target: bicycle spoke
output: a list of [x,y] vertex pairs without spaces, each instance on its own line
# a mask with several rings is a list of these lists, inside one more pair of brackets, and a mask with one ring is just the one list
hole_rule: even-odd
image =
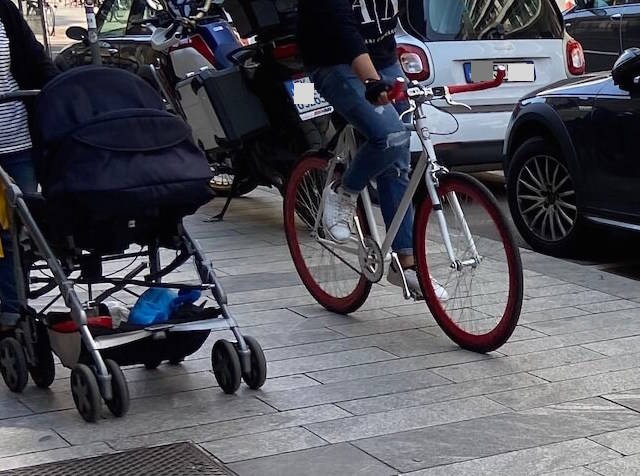
[[[448,299],[428,303],[438,322],[457,343],[469,342],[482,348],[495,348],[492,343],[484,344],[478,338],[494,331],[504,318],[517,319],[517,315],[509,314],[513,308],[508,303],[517,296],[511,293],[512,285],[510,278],[512,270],[500,227],[488,210],[488,206],[496,207],[483,201],[482,196],[466,192],[470,179],[453,180],[448,186],[445,178],[442,193],[449,198],[454,190],[463,215],[456,213],[451,199],[442,199],[442,208],[449,234],[449,239],[458,263],[467,263],[452,269],[448,255],[442,247],[444,243],[438,222],[433,211],[427,223],[425,254],[430,278],[439,283],[447,292]],[[542,207],[543,198],[536,196],[526,208],[527,212],[536,214],[535,218],[549,235],[559,233],[558,217]],[[543,163],[533,168],[539,175],[531,174],[529,185],[544,180],[552,181],[555,171],[552,163]],[[495,337],[498,346],[511,334],[511,327]],[[467,337],[453,338],[461,332]],[[481,258],[474,263],[476,251]],[[471,239],[466,235],[465,230],[471,232]],[[468,191],[473,191],[475,186],[471,185]]]

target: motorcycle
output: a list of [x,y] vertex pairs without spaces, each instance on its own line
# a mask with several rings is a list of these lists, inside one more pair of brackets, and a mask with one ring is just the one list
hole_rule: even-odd
[[[161,53],[159,61],[151,67],[151,72],[171,109],[182,116],[192,127],[197,142],[208,154],[217,176],[227,173],[234,178],[224,207],[217,219],[223,218],[233,197],[245,194],[260,185],[274,187],[284,194],[287,179],[296,162],[306,151],[321,149],[326,145],[333,108],[316,93],[315,102],[309,105],[296,105],[294,101],[296,83],[308,83],[293,34],[256,35],[251,44],[243,44],[233,31],[220,2],[206,0],[203,4],[192,0],[163,2],[164,8],[157,8],[157,0],[148,0],[148,4],[156,11],[155,17],[145,20],[145,26],[153,30],[151,41],[153,49]],[[260,104],[261,112],[245,114],[251,116],[265,114],[265,124],[251,133],[232,141],[224,140],[220,116],[206,122],[203,117],[211,115],[202,103],[209,101],[214,103],[221,98],[208,98],[202,95],[202,84],[218,73],[239,71],[239,77],[247,88],[237,90],[237,101],[252,101],[248,96],[255,96]],[[240,31],[240,37],[248,38],[247,31]],[[234,41],[229,41],[229,34],[234,34]]]

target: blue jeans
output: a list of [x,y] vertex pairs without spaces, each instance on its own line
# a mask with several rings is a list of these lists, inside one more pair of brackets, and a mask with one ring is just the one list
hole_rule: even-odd
[[[311,76],[316,88],[332,105],[337,112],[341,115],[365,137],[366,142],[361,148],[343,176],[342,185],[347,192],[360,193],[373,179],[377,181],[381,210],[387,229],[390,225],[409,183],[410,159],[410,136],[399,116],[398,110],[392,105],[376,106],[367,101],[365,97],[365,86],[348,64],[318,68],[312,71]],[[405,217],[392,245],[394,251],[400,255],[413,255],[413,224],[414,212],[411,206]],[[404,75],[399,63],[378,72],[384,80],[393,80]]]
[[[15,279],[13,256],[13,246],[10,231],[1,231],[0,236],[4,253],[4,258],[0,259],[0,325],[13,325],[19,316],[20,308]],[[37,191],[37,186],[31,156],[31,149],[0,156],[0,165],[13,179],[24,193],[33,193]]]

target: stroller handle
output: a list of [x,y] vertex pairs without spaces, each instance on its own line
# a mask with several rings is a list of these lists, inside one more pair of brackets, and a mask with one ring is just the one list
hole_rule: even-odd
[[37,96],[40,92],[40,90],[19,90],[4,94],[0,94],[0,104],[16,101],[23,101],[26,99],[31,98]]

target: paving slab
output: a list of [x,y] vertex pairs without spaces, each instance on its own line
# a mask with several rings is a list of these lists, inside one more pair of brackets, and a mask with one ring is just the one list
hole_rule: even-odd
[[568,405],[528,412],[506,413],[407,432],[358,441],[353,444],[380,460],[404,472],[460,462],[585,437],[607,428],[624,428],[640,420],[640,414],[601,399],[590,399]]
[[201,446],[225,463],[229,463],[301,450],[326,445],[327,442],[304,428],[297,427],[288,429],[277,430],[249,435],[234,437],[202,444]]
[[0,458],[41,451],[65,447],[69,444],[53,431],[27,428],[21,427],[14,427],[9,424],[4,424],[0,423],[0,453]]
[[105,443],[100,442],[83,445],[79,445],[50,450],[42,451],[15,456],[7,457],[0,459],[0,470],[9,470],[26,466],[31,466],[79,458],[86,458],[111,453],[115,451]]
[[578,346],[568,347],[514,356],[508,356],[492,359],[488,361],[481,361],[448,366],[442,368],[434,369],[435,373],[455,382],[479,379],[513,373],[525,372],[550,367],[559,367],[578,362],[590,361],[601,358],[603,355]]
[[602,445],[612,449],[624,455],[631,455],[640,453],[640,426],[596,435],[590,437],[590,439]]
[[339,420],[313,424],[306,426],[313,432],[331,443],[337,443],[367,438],[406,431],[423,427],[433,426],[445,423],[471,419],[493,414],[508,412],[507,408],[483,397],[474,397],[458,400],[384,412],[351,417]]
[[184,441],[203,442],[219,440],[224,440],[228,438],[294,427],[319,422],[349,417],[351,414],[334,405],[324,405],[319,406],[230,420],[161,432],[152,432],[132,437],[108,441],[110,446],[119,450],[166,444],[176,441]]
[[345,382],[339,382],[289,391],[276,392],[258,397],[271,406],[281,411],[317,405],[344,401],[373,396],[391,394],[418,388],[448,384],[452,382],[439,376],[428,370],[406,372],[401,374],[362,379]]
[[229,465],[240,476],[299,476],[303,474],[307,476],[388,476],[396,475],[397,471],[385,465],[358,449],[348,444],[339,444],[258,459]]
[[491,476],[495,475],[508,476],[525,476],[536,475],[615,458],[619,455],[615,452],[586,439],[575,440],[511,452],[479,459],[407,473],[407,476],[479,476],[484,475]]
[[369,397],[338,403],[340,407],[356,415],[361,415],[396,409],[413,407],[433,403],[483,395],[490,396],[491,394],[519,388],[532,387],[546,383],[545,381],[527,373],[520,373],[453,384],[436,386],[429,388],[422,388],[415,390],[374,397]]
[[515,410],[520,410],[534,408],[596,396],[616,391],[622,391],[640,387],[640,372],[636,369],[629,369],[605,374],[549,383],[525,389],[512,390],[491,395],[490,398],[497,402]]
[[640,474],[640,455],[635,455],[615,459],[595,464],[588,465],[588,468],[603,476],[632,476]]

